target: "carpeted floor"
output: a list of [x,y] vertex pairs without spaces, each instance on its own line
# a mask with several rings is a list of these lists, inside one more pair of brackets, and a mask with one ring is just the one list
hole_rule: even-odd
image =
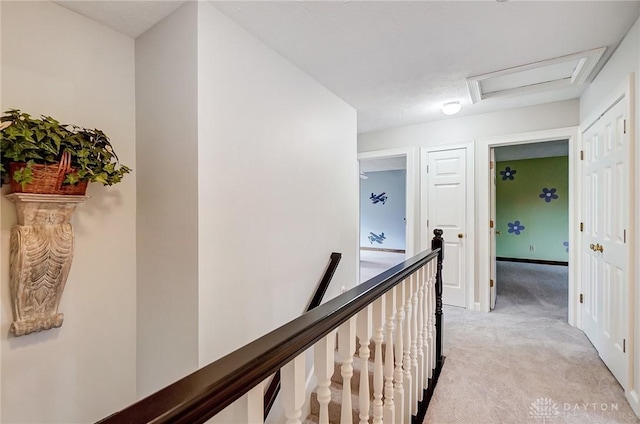
[[405,254],[392,252],[379,251],[361,250],[360,253],[360,282],[364,282],[372,278],[394,266],[405,260]]
[[468,424],[567,423],[640,423],[625,399],[623,391],[583,333],[567,324],[567,268],[560,266],[498,262],[498,295],[495,310],[488,314],[446,306],[444,312],[445,328],[444,332],[446,361],[424,422],[435,424],[460,423]]

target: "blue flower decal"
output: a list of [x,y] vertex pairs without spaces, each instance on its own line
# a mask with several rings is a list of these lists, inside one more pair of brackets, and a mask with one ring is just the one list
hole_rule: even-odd
[[511,168],[507,166],[504,170],[500,171],[500,173],[502,176],[502,180],[514,180],[516,172],[516,170]]
[[556,188],[547,189],[546,187],[542,189],[542,193],[538,196],[541,198],[545,200],[545,202],[549,203],[554,199],[558,199],[558,195],[556,193]]
[[369,233],[371,234],[367,237],[372,245],[374,242],[379,244],[383,244],[386,237],[383,231],[379,235],[372,232]]
[[563,246],[567,247],[566,248],[566,252],[569,252],[569,243],[570,242],[566,241],[564,243],[563,241]]
[[508,233],[515,233],[515,235],[520,235],[521,231],[522,231],[526,228],[519,222],[521,221],[517,220],[516,221],[512,223],[508,223],[509,229],[508,228]]

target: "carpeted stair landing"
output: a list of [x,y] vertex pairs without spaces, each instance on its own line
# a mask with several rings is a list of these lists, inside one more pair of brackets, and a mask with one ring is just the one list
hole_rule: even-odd
[[[334,364],[334,372],[332,376],[330,388],[331,392],[331,399],[329,405],[329,420],[330,424],[339,424],[340,420],[342,403],[342,386],[341,364],[336,360]],[[359,394],[362,363],[361,359],[356,355],[352,363],[353,369],[353,375],[351,378],[351,391],[352,413],[353,417],[352,422],[356,423],[360,422]],[[318,423],[320,406],[317,397],[317,392],[315,391],[311,394],[310,414],[302,424],[307,424]],[[370,402],[369,414],[370,421],[372,416],[373,390],[373,378],[374,356],[372,355],[368,361],[369,396]],[[369,347],[373,354],[373,344]],[[336,358],[338,358],[338,353],[336,352]]]

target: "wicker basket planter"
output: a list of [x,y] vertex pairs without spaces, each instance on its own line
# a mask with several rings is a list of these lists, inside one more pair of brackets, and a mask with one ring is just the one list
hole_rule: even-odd
[[10,187],[12,192],[17,193],[61,194],[64,195],[85,195],[88,183],[87,181],[81,181],[74,185],[63,183],[67,174],[74,172],[76,170],[69,165],[70,159],[68,154],[63,156],[62,161],[54,164],[36,164],[32,165],[33,181],[23,186],[15,181],[13,177],[14,173],[26,167],[26,163],[22,162],[12,162],[9,164],[10,176]]

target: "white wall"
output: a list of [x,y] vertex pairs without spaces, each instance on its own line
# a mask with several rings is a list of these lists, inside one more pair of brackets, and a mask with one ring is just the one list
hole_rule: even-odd
[[356,254],[357,250],[358,190],[355,110],[230,20],[209,2],[199,2],[198,29],[199,200],[200,366],[208,363],[297,316],[303,312],[328,263],[331,251],[341,252],[343,257],[326,298],[339,294],[340,284],[351,288],[357,281]]
[[189,2],[167,18],[136,39],[136,81],[138,208],[137,222],[138,276],[137,306],[138,324],[137,357],[138,395],[146,395],[197,369],[198,363],[198,191],[197,77],[196,2]]
[[134,45],[131,39],[49,2],[12,2],[2,1],[2,108],[16,107],[35,115],[46,113],[63,121],[102,129],[108,134],[121,160],[135,169],[121,184],[108,188],[92,183],[88,190],[89,200],[77,208],[72,224],[75,230],[75,256],[59,311],[65,314],[62,328],[16,338],[8,335],[12,318],[8,274],[9,242],[10,229],[16,222],[13,204],[2,196],[0,203],[2,213],[1,234],[2,271],[0,275],[2,312],[0,338],[2,357],[2,423],[74,423],[95,421],[135,400],[136,280],[135,219],[136,203],[134,79]]
[[[640,188],[640,147],[638,133],[638,125],[640,121],[640,108],[637,104],[640,100],[640,20],[635,23],[609,60],[580,99],[580,110],[581,124],[588,125],[600,108],[608,101],[610,96],[629,74],[633,73],[635,78],[635,127],[633,133],[633,145],[635,149],[635,213],[630,215],[636,219],[632,223],[635,228],[634,253],[632,257],[637,258],[640,251],[640,224],[637,220],[640,210],[640,197],[638,189]],[[640,415],[640,405],[639,401],[640,391],[640,261],[636,260],[634,273],[635,277],[634,285],[635,293],[634,321],[630,328],[634,335],[634,347],[629,351],[632,356],[633,376],[629,382],[627,397],[636,414]]]
[[451,118],[415,125],[401,127],[358,135],[358,152],[363,152],[410,146],[428,146],[460,143],[475,140],[479,138],[572,126],[578,124],[578,100],[565,101],[508,110],[490,113]]

